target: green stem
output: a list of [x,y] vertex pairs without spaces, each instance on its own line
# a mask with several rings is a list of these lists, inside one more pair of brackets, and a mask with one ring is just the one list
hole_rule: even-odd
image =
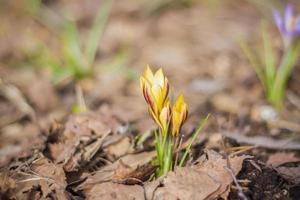
[[164,171],[164,175],[165,175],[170,171],[172,170],[173,156],[174,145],[173,142],[169,136],[168,142],[169,144],[168,143],[168,147],[167,151],[168,150],[165,162]]
[[209,114],[202,120],[201,120],[199,125],[195,132],[194,132],[192,137],[187,147],[181,160],[180,159],[179,167],[182,167],[186,159],[188,154],[190,151],[192,145],[199,134],[200,132],[206,124],[208,119],[209,119],[210,114],[209,116]]
[[286,85],[289,77],[295,64],[296,63],[300,45],[295,46],[297,47],[292,47],[285,52],[280,65],[277,71],[277,72],[274,85],[273,85],[271,93],[269,98],[270,102],[274,105],[279,109],[282,107],[283,100],[286,88]]

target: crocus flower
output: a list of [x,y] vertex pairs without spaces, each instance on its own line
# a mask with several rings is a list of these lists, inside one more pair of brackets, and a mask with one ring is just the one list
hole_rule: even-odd
[[159,126],[161,129],[163,134],[167,133],[168,132],[168,128],[170,123],[172,113],[171,108],[169,101],[168,101],[164,107],[162,108],[161,112],[160,112],[158,117],[150,110],[149,110],[152,116],[155,121]]
[[167,132],[167,131],[171,117],[171,107],[168,98],[169,86],[167,78],[164,75],[162,69],[157,70],[154,75],[153,73],[149,66],[147,66],[145,70],[144,74],[140,79],[140,86],[143,92],[144,97],[149,106],[149,112],[154,120],[160,127],[163,131],[164,133]]
[[185,102],[184,96],[182,95],[180,95],[177,99],[174,105],[173,104],[172,113],[172,134],[175,138],[179,134],[182,126],[186,119],[188,114],[188,110],[187,105]]
[[149,66],[147,66],[145,70],[144,74],[140,79],[140,86],[143,92],[144,97],[146,101],[149,105],[153,113],[158,117],[167,100],[169,90],[169,86],[167,78],[164,75],[162,69],[157,70],[154,75],[153,73]]
[[273,17],[278,28],[281,34],[286,45],[290,45],[293,39],[297,38],[300,34],[300,15],[296,16],[294,16],[293,8],[292,4],[287,4],[286,9],[285,7],[285,12],[283,18],[280,14],[278,10],[273,10]]

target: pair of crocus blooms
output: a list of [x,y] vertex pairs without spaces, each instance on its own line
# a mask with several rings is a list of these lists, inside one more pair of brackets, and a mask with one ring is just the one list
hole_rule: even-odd
[[169,84],[168,80],[164,75],[162,69],[157,70],[154,74],[148,65],[145,70],[144,75],[140,79],[140,86],[142,90],[145,99],[148,105],[149,112],[154,120],[159,126],[161,130],[162,134],[166,134],[171,133],[175,138],[179,135],[181,128],[187,117],[188,113],[188,109],[183,95],[180,95],[172,106],[168,95],[169,93]]

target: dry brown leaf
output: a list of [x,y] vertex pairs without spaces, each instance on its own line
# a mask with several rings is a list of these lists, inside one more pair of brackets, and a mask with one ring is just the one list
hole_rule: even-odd
[[267,160],[266,164],[273,167],[276,167],[286,163],[295,162],[299,162],[300,160],[300,158],[296,157],[294,152],[279,152],[277,153],[273,154],[269,156],[268,161]]
[[35,105],[37,109],[43,112],[46,112],[56,107],[59,103],[57,94],[56,94],[53,86],[49,80],[48,81],[46,77],[42,77],[38,78],[35,78],[34,83],[35,84],[30,84],[30,85],[27,90],[27,95],[30,101]]
[[154,167],[151,163],[147,163],[141,166],[137,166],[136,168],[133,168],[128,165],[124,164],[122,160],[119,160],[119,164],[112,177],[112,181],[115,182],[129,184],[137,184],[147,180],[155,171],[156,167]]
[[90,189],[86,190],[83,192],[86,197],[86,199],[91,200],[109,200],[113,199],[118,200],[141,200],[145,199],[144,196],[144,192],[142,187],[137,185],[126,185],[108,182],[105,183],[93,185]]
[[76,171],[80,168],[80,163],[84,163],[89,162],[101,147],[103,141],[108,134],[111,133],[111,129],[103,120],[103,116],[99,115],[95,113],[85,113],[71,116],[67,122],[64,130],[59,130],[55,133],[58,140],[49,145],[50,152],[51,156],[56,163],[60,163],[64,165],[64,169],[69,172],[72,171]]
[[134,121],[138,121],[141,118],[145,116],[145,113],[147,113],[144,102],[138,97],[134,97],[136,96],[132,97],[121,97],[115,98],[113,102],[114,106],[112,107],[113,111],[114,114],[124,121],[130,122]]
[[49,178],[53,180],[55,180],[55,182],[61,186],[66,186],[66,180],[65,174],[62,168],[57,165],[56,165],[49,160],[45,158],[41,158],[33,162],[31,168],[33,171],[40,175],[40,176]]
[[281,176],[288,181],[293,183],[295,184],[299,184],[300,182],[300,166],[296,166],[298,167],[278,167],[274,169],[279,173],[280,177]]
[[163,182],[164,186],[165,187],[159,188],[155,191],[153,199],[158,200],[162,199],[175,200],[179,199],[182,200],[198,200],[205,199],[213,194],[220,188],[221,184],[214,180],[209,174],[189,168],[177,168],[174,172],[170,172]]
[[153,199],[154,194],[157,189],[161,186],[162,186],[162,183],[163,177],[161,177],[153,181],[147,182],[146,182],[144,186],[145,192],[145,196],[146,198],[145,197],[146,200],[151,199]]
[[11,170],[9,175],[12,180],[15,181],[15,187],[7,194],[10,198],[15,199],[42,199],[51,198],[60,200],[64,200],[68,199],[68,197],[65,190],[67,185],[66,180],[65,174],[61,166],[56,165],[51,161],[47,158],[41,157],[36,160],[32,161],[28,160],[27,164],[20,164],[15,170]]
[[126,137],[124,138],[117,143],[115,144],[110,145],[107,149],[107,153],[111,155],[112,155],[117,158],[121,156],[126,154],[130,150],[131,144],[130,138],[128,137]]
[[229,156],[228,159],[224,158],[221,154],[211,150],[206,150],[206,155],[203,155],[199,160],[200,163],[191,167],[177,168],[174,172],[170,172],[166,178],[162,181],[164,187],[159,188],[155,191],[154,195],[154,199],[174,199],[189,200],[216,199],[220,197],[227,199],[233,179],[231,173],[227,170],[229,169],[233,172],[234,176],[238,174],[242,167],[243,161],[249,156]]
[[13,179],[9,177],[7,173],[2,172],[1,174],[0,172],[0,200],[1,198],[1,194],[5,193],[9,190],[13,190],[16,186],[15,180],[13,180]]
[[[142,172],[151,172],[150,168],[143,169],[142,165],[143,166],[148,166],[145,164],[147,164],[155,157],[155,153],[154,151],[152,152],[145,152],[137,154],[129,154],[121,158],[123,166],[120,166],[119,160],[115,162],[100,169],[92,174],[83,174],[82,178],[87,178],[85,179],[87,180],[77,187],[80,190],[92,187],[95,184],[115,180],[113,181],[122,182],[130,181],[135,179],[137,182],[137,179],[141,180],[144,176],[148,176]],[[119,172],[118,170],[119,167]]]
[[1,94],[7,98],[10,102],[16,106],[18,110],[22,112],[22,113],[31,117],[31,119],[35,119],[35,113],[33,108],[29,105],[21,91],[15,86],[10,84],[6,84],[6,85],[0,83],[0,90]]
[[1,138],[0,138],[2,145],[0,149],[0,167],[6,165],[16,158],[22,158],[30,156],[35,151],[39,149],[44,149],[45,142],[45,138],[41,135],[38,127],[33,124],[29,123],[24,125],[16,124],[12,124],[1,129]]
[[227,137],[235,140],[239,143],[243,143],[253,145],[270,149],[280,149],[299,150],[300,148],[300,142],[296,141],[292,138],[286,139],[274,139],[270,137],[260,136],[247,136],[237,132],[221,132],[222,134],[223,135]]
[[243,108],[243,103],[241,97],[237,96],[233,96],[228,94],[218,94],[211,99],[212,103],[216,108],[217,109],[221,111],[230,113],[235,114],[237,114],[241,112],[241,108]]
[[51,193],[53,194],[54,193],[58,198],[59,199],[67,199],[67,198],[65,194],[65,189],[67,184],[66,181],[66,177],[62,167],[56,165],[49,160],[45,158],[43,158],[36,161],[32,164],[31,169],[35,172],[37,176],[41,178],[39,184],[43,193],[43,197],[45,198],[47,196]]
[[64,134],[64,136],[68,138],[70,137],[89,136],[94,135],[98,136],[102,136],[111,131],[111,128],[104,121],[103,117],[95,113],[89,112],[91,113],[84,113],[76,115],[72,115],[69,119],[66,124],[66,128]]
[[235,176],[238,174],[242,167],[242,166],[244,159],[249,158],[249,156],[228,156],[228,159],[224,158],[223,157],[222,155],[214,151],[210,150],[206,150],[206,154],[207,158],[208,159],[192,167],[195,169],[195,170],[209,174],[209,176],[222,185],[220,187],[218,190],[212,197],[215,198],[219,196],[226,199],[230,189],[230,186],[233,181],[233,179],[231,175],[228,170],[228,168],[232,171]]
[[121,179],[126,178],[127,174],[128,174],[134,170],[130,167],[131,166],[125,164],[122,160],[119,160],[118,165],[114,173],[114,176],[112,176],[116,179]]

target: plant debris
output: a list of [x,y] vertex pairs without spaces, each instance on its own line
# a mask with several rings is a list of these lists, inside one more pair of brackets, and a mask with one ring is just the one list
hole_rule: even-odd
[[[292,1],[294,7],[284,1],[224,1],[168,0],[140,1],[124,0],[62,1],[17,0],[1,2],[0,47],[0,199],[28,199],[39,200],[50,199],[67,200],[71,199],[162,200],[168,199],[193,200],[298,200],[300,195],[300,103],[299,60],[295,49],[290,45],[294,44],[300,18],[281,17],[284,12],[290,15],[299,14],[300,2]],[[150,117],[139,86],[139,77],[146,65],[152,66],[154,71],[161,69],[172,87],[163,89],[168,90],[170,105],[174,105],[178,96],[183,93],[188,110],[180,98],[171,115],[165,108],[158,125]],[[174,151],[167,162],[172,165],[163,176],[158,178],[155,131],[161,126],[174,134]],[[257,51],[253,51],[258,60],[259,69],[263,69],[263,79],[254,69],[239,45],[240,39]],[[146,97],[161,98],[165,95],[154,95],[164,83],[154,81]],[[204,119],[207,115],[211,116],[190,147],[191,138],[197,129],[200,119]],[[294,68],[283,73],[278,66],[285,54],[287,61],[282,64]],[[175,166],[183,157],[185,161],[180,168]],[[276,26],[280,20],[291,27]],[[152,102],[148,102],[153,111],[158,111]],[[277,18],[271,23],[273,9]],[[171,124],[164,124],[164,117]],[[185,147],[191,148],[185,155]],[[163,105],[168,109],[168,101]],[[264,34],[258,34],[262,28]]]

